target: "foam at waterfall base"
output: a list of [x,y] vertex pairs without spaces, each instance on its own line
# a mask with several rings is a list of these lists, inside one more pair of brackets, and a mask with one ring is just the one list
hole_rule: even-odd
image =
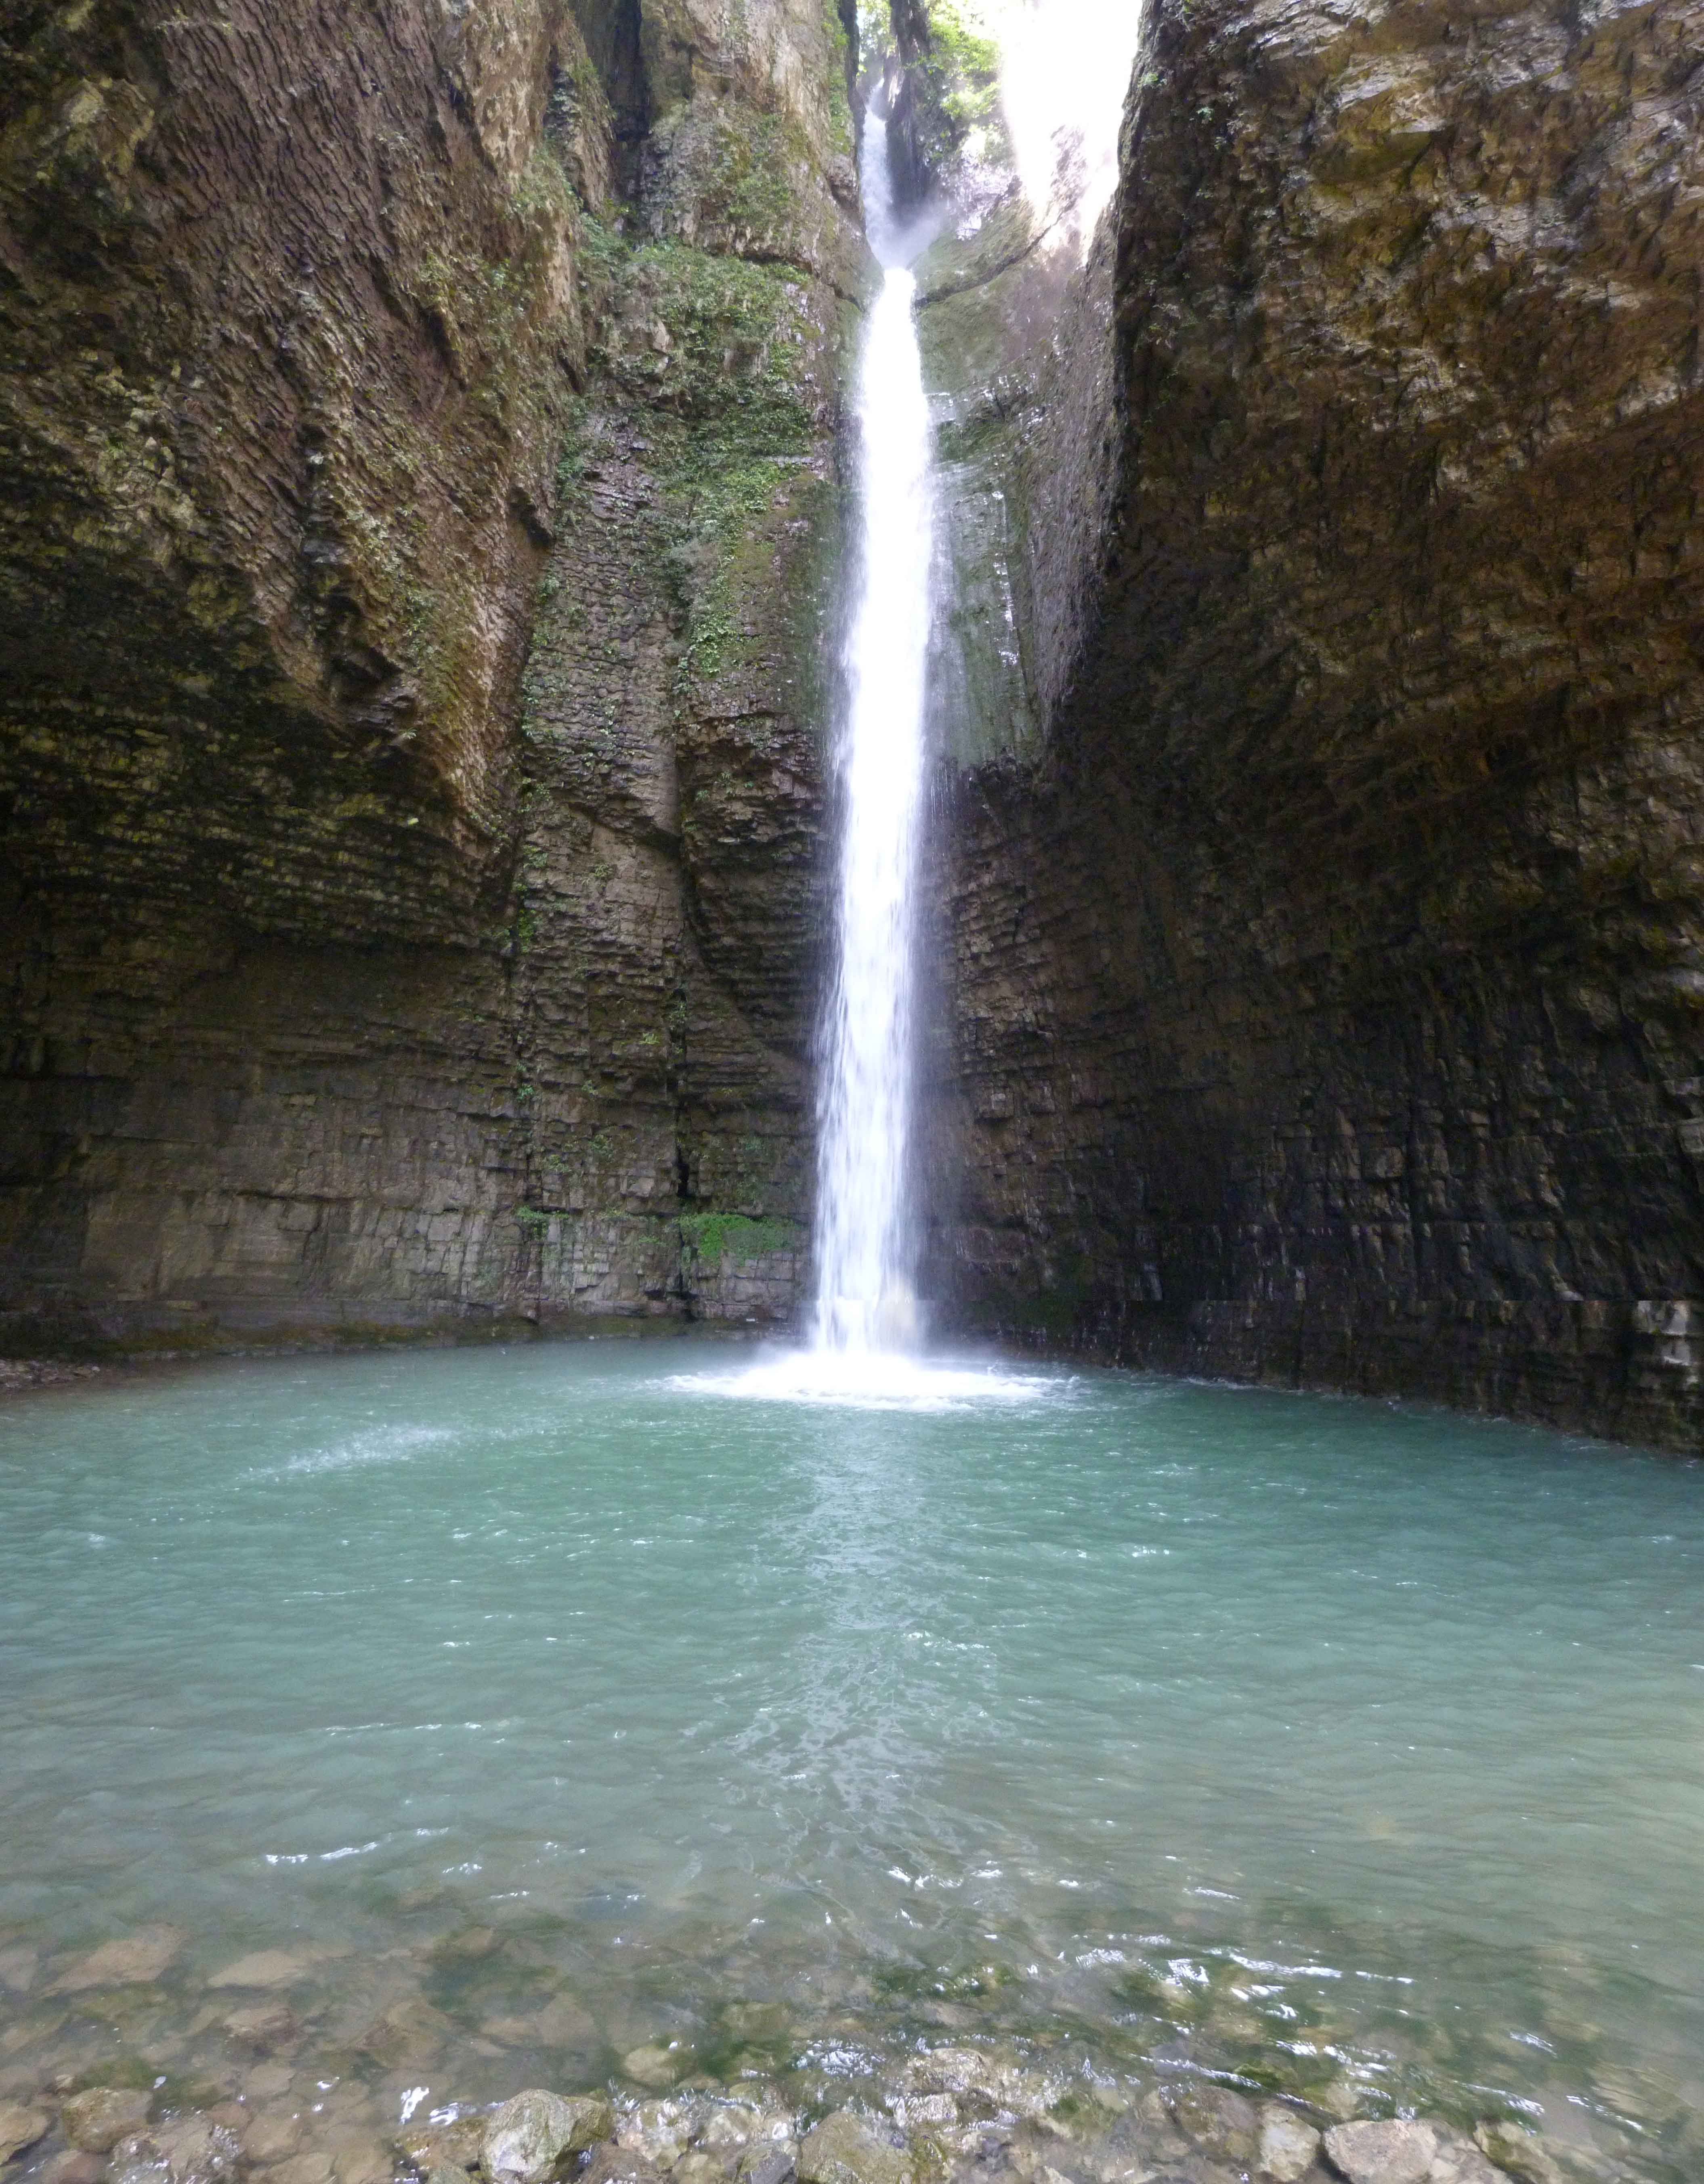
[[823,1348],[764,1350],[754,1362],[727,1371],[671,1376],[669,1386],[688,1392],[763,1402],[787,1402],[922,1412],[1053,1404],[1067,1397],[1076,1385],[1074,1377],[1064,1373],[1018,1372],[1003,1362],[936,1357],[898,1351]]

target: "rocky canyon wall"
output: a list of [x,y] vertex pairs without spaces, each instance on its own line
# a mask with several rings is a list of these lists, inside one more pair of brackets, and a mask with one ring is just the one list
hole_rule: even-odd
[[844,25],[816,0],[488,0],[177,11],[156,0],[0,3],[0,1330],[9,1340],[166,1339],[601,1312],[760,1317],[791,1309],[809,1162],[805,1067],[817,936],[827,615],[842,524],[837,455],[840,362],[860,279]]
[[1704,14],[1695,5],[1360,7],[1155,0],[1126,114],[1119,191],[1087,266],[1050,315],[1034,313],[1038,257],[1009,199],[943,262],[923,315],[948,456],[981,463],[1008,509],[969,649],[1020,675],[1022,700],[987,696],[941,774],[950,1028],[931,1059],[932,1172],[956,1178],[937,1204],[932,1282],[959,1323],[1089,1344],[1124,1357],[1290,1384],[1420,1393],[1693,1448],[1704,1429]]

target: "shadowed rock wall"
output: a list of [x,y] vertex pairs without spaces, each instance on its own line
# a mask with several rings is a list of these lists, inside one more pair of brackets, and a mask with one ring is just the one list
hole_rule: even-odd
[[859,273],[844,26],[813,0],[716,9],[524,0],[181,14],[148,0],[57,8],[11,1],[0,8],[0,1325],[12,1338],[385,1324],[569,1312],[766,1315],[789,1310],[799,1269],[826,616],[841,521],[835,461],[839,356]]
[[1426,1393],[1690,1446],[1700,1439],[1704,1284],[1704,398],[1697,354],[1704,254],[1704,14],[1684,5],[1370,9],[1160,3],[1127,109],[1122,188],[1067,316],[1009,366],[1027,560],[1016,584],[1027,685],[1048,749],[952,771],[944,785],[955,1030],[936,1067],[936,1150],[960,1181],[937,1228],[935,1284],[964,1320],[1113,1346],[1122,1355],[1287,1381]]

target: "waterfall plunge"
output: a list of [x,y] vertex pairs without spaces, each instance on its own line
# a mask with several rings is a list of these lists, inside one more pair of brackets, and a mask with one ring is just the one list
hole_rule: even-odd
[[915,1244],[909,1185],[918,852],[923,782],[923,713],[933,535],[930,419],[923,388],[905,237],[894,220],[883,118],[865,116],[862,175],[868,237],[886,275],[867,322],[857,382],[859,527],[857,591],[845,650],[849,702],[838,760],[844,814],[838,892],[838,959],[828,1008],[826,1066],[819,1101],[816,1348],[854,1354],[906,1348],[916,1334]]

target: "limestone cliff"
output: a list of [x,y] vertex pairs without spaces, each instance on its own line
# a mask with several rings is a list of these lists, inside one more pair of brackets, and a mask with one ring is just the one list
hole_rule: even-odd
[[960,371],[954,411],[1010,425],[1022,551],[1013,582],[1027,699],[1046,746],[949,769],[946,841],[955,1033],[937,1067],[936,1131],[960,1184],[937,1228],[936,1284],[968,1320],[1107,1343],[1122,1354],[1288,1381],[1418,1391],[1695,1446],[1704,1423],[1699,1299],[1704,1295],[1703,531],[1699,315],[1704,271],[1704,16],[1696,6],[1378,8],[1156,0],[1126,113],[1120,191],[1084,274],[1051,330],[1007,345],[1005,373]]
[[817,1],[378,0],[370,7],[170,8],[160,0],[0,0],[0,1321],[18,1338],[420,1322],[573,1311],[767,1312],[790,1306],[802,1198],[826,620],[841,523],[835,454],[839,364],[859,265],[844,25]]

